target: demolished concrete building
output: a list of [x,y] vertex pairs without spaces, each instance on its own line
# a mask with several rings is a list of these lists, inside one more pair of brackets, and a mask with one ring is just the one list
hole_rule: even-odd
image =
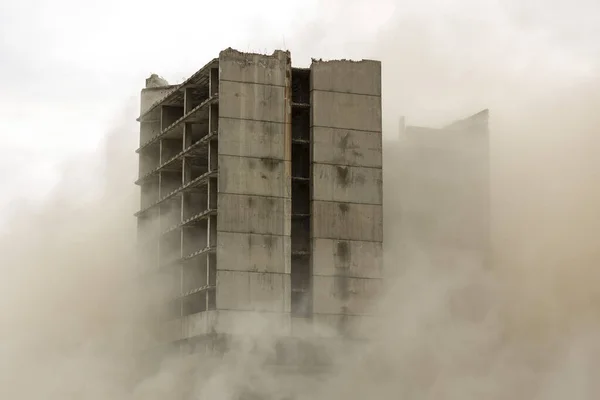
[[[280,337],[295,338],[362,337],[372,312],[371,306],[382,288],[383,205],[381,86],[381,64],[377,61],[313,61],[309,68],[294,68],[288,51],[276,51],[271,55],[250,54],[227,49],[180,85],[171,86],[157,77],[149,79],[141,95],[139,177],[137,183],[141,188],[141,208],[136,215],[138,219],[141,269],[158,272],[170,286],[170,299],[164,313],[165,339],[185,352],[213,352],[216,339],[265,333],[265,324]],[[261,315],[261,324],[240,323],[256,313]]]
[[313,60],[309,68],[293,68],[289,51],[276,51],[271,55],[250,54],[227,49],[181,84],[172,86],[155,74],[148,79],[141,95],[139,177],[136,183],[141,187],[141,206],[137,215],[140,268],[158,275],[168,294],[162,314],[163,339],[184,354],[221,354],[239,337],[273,335],[274,361],[277,365],[328,365],[332,341],[364,339],[375,324],[373,304],[382,292],[384,280],[383,255],[384,218],[395,223],[386,225],[386,234],[395,239],[386,246],[390,269],[399,270],[407,263],[449,264],[466,261],[477,265],[488,264],[490,232],[488,110],[439,129],[402,125],[399,139],[385,142],[385,155],[394,167],[386,170],[386,212],[383,207],[381,81],[381,65],[379,61]]

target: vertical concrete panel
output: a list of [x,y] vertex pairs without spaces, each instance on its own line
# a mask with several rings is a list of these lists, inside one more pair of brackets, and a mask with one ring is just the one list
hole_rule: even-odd
[[[223,232],[218,233],[217,254],[221,268],[230,270],[260,272],[268,272],[286,274],[290,274],[290,260],[291,246],[289,236],[262,234],[247,234]],[[231,252],[231,248],[237,248],[235,252]]]
[[312,158],[314,163],[321,163],[339,165],[382,168],[382,135],[378,132],[368,132],[345,129],[328,128],[320,127],[313,127],[313,153]]
[[376,96],[381,96],[381,62],[373,60],[352,61],[335,60],[331,61],[316,61],[311,64],[312,82],[312,86],[313,90],[317,90],[346,93],[361,94]]
[[285,119],[284,87],[280,86],[272,86],[264,84],[244,83],[226,81],[220,83],[219,106],[219,110],[220,118],[226,118],[284,123]]
[[219,189],[222,193],[280,197],[285,198],[290,198],[291,182],[285,175],[286,168],[286,162],[280,159],[264,158],[236,157],[221,155],[219,159],[220,170],[219,175]]
[[335,276],[313,276],[314,301],[313,310],[314,314],[339,314],[360,315],[369,314],[373,307],[382,288],[382,279],[353,278],[341,275]]
[[340,202],[371,204],[382,204],[382,187],[383,183],[382,176],[382,170],[379,168],[371,168],[353,167],[342,165],[335,165],[321,164],[313,163],[313,181],[314,193],[313,200],[333,201]]
[[265,273],[238,271],[233,271],[217,270],[217,309],[251,311],[282,312],[289,312],[289,301],[286,294],[290,292],[290,282],[287,274]]
[[381,116],[381,97],[313,90],[312,94],[313,118],[313,125],[323,127],[343,129],[350,129],[371,132],[381,132],[382,127]]
[[219,121],[219,154],[221,155],[281,159],[285,159],[285,124],[275,122],[232,119],[224,118]]
[[289,121],[288,74],[290,67],[290,57],[288,52],[277,51],[271,55],[250,54],[228,49],[219,54],[219,175],[217,261],[217,307],[221,309],[250,311],[255,310],[278,312],[289,312],[290,285],[289,271],[290,257],[290,240],[291,185],[289,148],[291,144],[287,135]]
[[220,193],[218,197],[218,221],[217,223],[219,232],[241,233],[252,233],[290,236],[288,219],[290,219],[291,203],[291,199],[260,196],[230,194]]
[[332,239],[320,239],[313,239],[313,256],[315,260],[313,267],[313,275],[330,276],[342,275],[350,277],[383,279],[382,261],[383,255],[382,243],[378,242],[355,241],[351,241]]
[[[380,292],[382,267],[381,246],[383,239],[383,223],[382,204],[383,190],[381,146],[381,64],[375,61],[331,61],[327,62],[314,62],[311,66],[311,80],[312,196],[312,260],[313,282],[313,309],[315,320],[319,321],[320,316],[343,321],[345,316],[368,313],[372,302]],[[340,332],[345,327],[339,326]]]
[[312,232],[313,238],[322,238],[365,241],[375,241],[379,242],[383,241],[383,222],[382,205],[353,204],[333,202],[313,201],[312,206]]

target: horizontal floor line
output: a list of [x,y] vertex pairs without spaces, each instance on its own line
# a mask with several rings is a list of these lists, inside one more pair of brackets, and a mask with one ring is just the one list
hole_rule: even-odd
[[238,196],[255,197],[259,197],[275,199],[281,199],[290,200],[292,199],[291,195],[290,197],[276,196],[264,195],[252,194],[238,193],[224,192],[220,191],[222,192],[218,192],[219,195],[224,194],[232,196]]
[[253,273],[251,274],[264,274],[283,275],[291,275],[291,273],[281,272],[261,271],[240,270],[226,269],[220,269],[217,263],[217,272],[221,271],[228,272]]
[[378,134],[382,134],[382,130],[366,130],[347,128],[337,127],[318,125],[311,125],[311,128],[318,128],[333,129],[351,131],[369,133]]
[[345,278],[360,279],[369,280],[384,281],[384,278],[380,277],[380,278],[371,277],[367,277],[348,275],[330,275],[314,274],[313,272],[312,276],[322,277],[341,278]]
[[318,162],[312,162],[313,165],[317,164],[319,165],[338,166],[342,167],[359,168],[370,169],[383,170],[382,166],[368,166],[360,165],[346,164],[338,163]]
[[284,162],[291,162],[291,160],[286,160],[282,158],[270,157],[262,157],[254,156],[238,155],[221,153],[220,152],[219,156],[233,157],[238,158],[245,158],[261,160],[272,160]]
[[286,125],[291,124],[291,120],[289,121],[282,121],[262,120],[249,118],[245,118],[226,116],[221,116],[218,118],[223,119],[237,120],[244,121],[249,121],[260,122],[276,124]]
[[269,236],[274,236],[285,237],[290,238],[291,236],[290,235],[286,235],[273,233],[265,233],[247,232],[243,231],[223,230],[219,229],[217,224],[217,234],[220,233],[244,234],[254,235]]
[[317,92],[336,93],[350,95],[354,95],[371,97],[375,97],[379,98],[383,97],[380,94],[362,93],[346,92],[328,89],[329,90],[321,89],[316,89],[312,88],[309,92]]
[[284,85],[271,83],[259,82],[257,82],[244,81],[229,79],[224,79],[220,78],[219,80],[222,82],[230,82],[235,83],[246,84],[264,86],[280,87],[284,88],[288,86]]
[[328,200],[324,200],[312,198],[310,202],[333,203],[340,204],[359,205],[374,206],[378,206],[382,207],[384,205],[381,203],[362,203],[356,202],[342,201]]
[[311,240],[319,240],[317,239],[331,240],[343,242],[357,242],[374,243],[383,244],[383,240],[374,240],[354,239],[350,239],[335,237],[319,237],[311,236]]

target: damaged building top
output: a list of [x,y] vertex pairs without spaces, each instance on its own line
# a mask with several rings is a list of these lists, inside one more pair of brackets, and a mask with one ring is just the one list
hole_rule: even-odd
[[[371,305],[382,287],[383,196],[382,165],[381,64],[377,61],[329,61],[313,60],[309,68],[292,68],[290,52],[276,51],[271,55],[250,54],[227,49],[181,84],[173,86],[154,74],[148,79],[141,95],[139,177],[136,183],[141,187],[141,205],[137,214],[141,269],[158,272],[170,291],[164,314],[165,339],[188,351],[205,351],[210,345],[206,339],[215,333],[233,336],[274,332],[283,337],[361,337],[369,327]],[[262,323],[239,322],[259,312]]]

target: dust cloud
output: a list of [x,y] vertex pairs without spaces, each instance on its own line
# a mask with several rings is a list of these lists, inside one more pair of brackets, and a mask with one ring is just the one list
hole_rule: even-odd
[[[407,115],[414,123],[437,126],[485,108],[491,109],[492,191],[494,260],[491,270],[458,263],[449,268],[426,261],[400,267],[388,258],[386,266],[391,278],[378,310],[382,317],[374,327],[374,340],[360,351],[336,353],[334,373],[325,379],[280,377],[261,365],[270,349],[266,340],[258,357],[244,350],[228,354],[220,364],[168,354],[140,363],[139,352],[155,345],[157,331],[154,316],[162,295],[159,286],[140,279],[134,261],[136,229],[133,214],[139,203],[134,185],[137,161],[133,152],[136,144],[135,104],[119,118],[102,151],[65,164],[63,179],[41,207],[22,204],[12,213],[7,231],[1,238],[3,278],[0,282],[0,397],[8,399],[162,399],[167,398],[233,400],[241,388],[275,400],[292,391],[298,399],[530,399],[599,398],[600,381],[595,379],[600,353],[600,273],[597,240],[600,235],[600,159],[597,155],[600,122],[596,107],[600,99],[595,60],[573,66],[555,61],[566,54],[531,35],[522,19],[511,32],[486,20],[490,13],[464,0],[462,11],[443,17],[442,12],[393,14],[377,33],[351,45],[359,57],[379,58],[384,64],[384,137],[394,141],[399,115]],[[321,28],[322,37],[311,42],[298,35],[286,38],[293,53],[322,54],[324,58],[343,56],[328,48],[335,41]],[[396,207],[390,194],[399,188],[386,186],[385,208]],[[394,171],[396,160],[385,158],[386,175]],[[394,236],[386,236],[386,249],[394,248]],[[474,12],[483,12],[481,20],[474,18]],[[387,219],[388,226],[400,222]]]

